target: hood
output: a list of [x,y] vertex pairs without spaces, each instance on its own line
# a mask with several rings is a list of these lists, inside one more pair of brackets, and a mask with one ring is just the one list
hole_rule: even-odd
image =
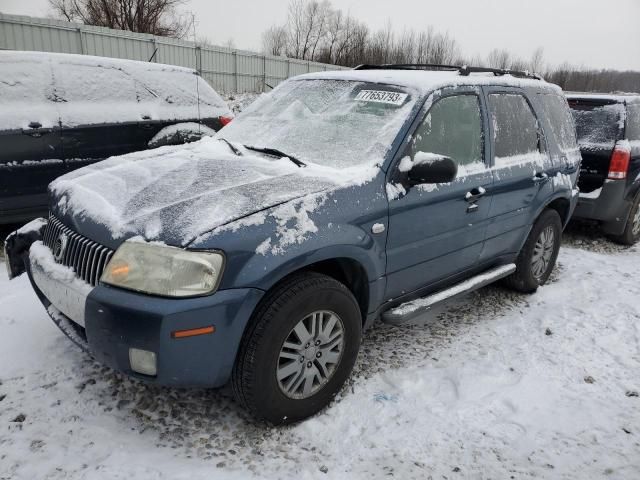
[[255,155],[248,151],[242,156],[234,155],[225,143],[209,137],[195,143],[176,147],[165,147],[111,158],[72,172],[54,181],[50,186],[52,201],[52,211],[82,234],[106,245],[114,245],[127,238],[140,236],[149,241],[160,241],[172,245],[185,246],[197,236],[251,214],[300,197],[324,190],[337,185],[338,172],[332,169],[310,167],[300,168],[288,160]]

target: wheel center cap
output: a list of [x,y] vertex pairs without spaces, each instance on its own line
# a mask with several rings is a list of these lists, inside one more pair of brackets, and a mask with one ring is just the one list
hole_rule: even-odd
[[314,346],[310,346],[310,347],[304,350],[304,356],[306,361],[311,361],[315,360],[317,352],[319,351],[318,347]]

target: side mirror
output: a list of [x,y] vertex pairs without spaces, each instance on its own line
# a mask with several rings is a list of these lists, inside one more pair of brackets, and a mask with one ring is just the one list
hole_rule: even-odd
[[444,156],[434,156],[431,158],[420,161],[420,159],[414,161],[412,168],[408,171],[408,178],[411,185],[425,184],[448,183],[454,180],[457,176],[458,166],[451,158]]

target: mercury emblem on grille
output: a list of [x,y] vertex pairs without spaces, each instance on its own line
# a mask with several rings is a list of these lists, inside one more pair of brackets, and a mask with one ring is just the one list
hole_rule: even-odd
[[55,241],[53,247],[53,255],[56,262],[60,263],[63,258],[68,242],[68,238],[66,234],[61,233]]

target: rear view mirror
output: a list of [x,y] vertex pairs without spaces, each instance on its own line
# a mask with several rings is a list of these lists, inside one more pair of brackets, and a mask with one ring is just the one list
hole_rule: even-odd
[[439,156],[435,158],[420,162],[415,161],[408,173],[408,178],[411,185],[443,183],[448,183],[452,181],[456,178],[458,169],[457,165],[451,158],[443,156]]

